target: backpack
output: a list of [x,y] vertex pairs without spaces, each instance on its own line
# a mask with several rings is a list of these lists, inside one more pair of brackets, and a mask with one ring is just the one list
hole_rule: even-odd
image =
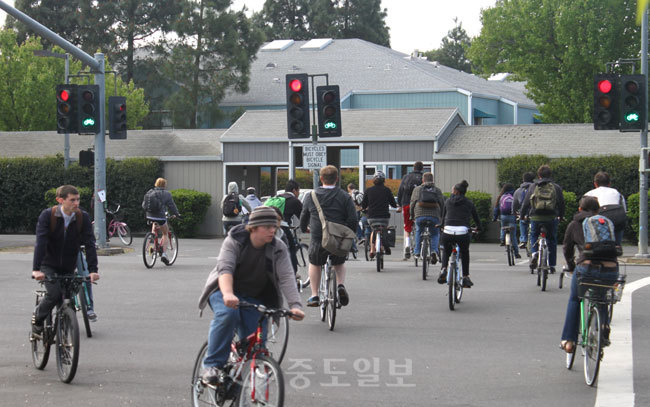
[[617,255],[613,223],[606,217],[601,215],[594,215],[583,220],[582,227],[585,242],[583,253],[587,259],[615,259]]
[[274,207],[278,208],[283,216],[284,216],[284,212],[286,203],[286,197],[281,196],[277,195],[266,200],[263,205],[266,206]]
[[508,193],[506,193],[501,196],[499,203],[500,213],[503,215],[511,215],[512,213],[512,208],[514,199],[512,194]]
[[[58,205],[56,205],[51,208],[50,223],[49,228],[50,234],[54,233],[57,223],[56,210],[57,212]],[[74,211],[75,215],[77,233],[80,235],[81,233],[83,222],[83,215],[80,209],[77,209]]]
[[419,197],[418,202],[418,206],[422,207],[431,208],[435,208],[439,207],[439,195],[437,192],[435,187],[432,185],[430,186],[426,186],[421,188]]
[[163,208],[162,201],[160,195],[156,189],[150,189],[145,195],[143,200],[142,207],[146,212],[151,213],[160,213]]
[[414,177],[410,177],[410,179],[405,190],[406,196],[410,202],[413,190],[418,186],[422,184],[422,174],[420,173],[410,173],[414,175]]
[[531,196],[531,208],[533,209],[535,214],[550,214],[555,213],[556,201],[557,201],[556,188],[552,182],[547,182],[543,184],[536,184],[532,195]]
[[352,193],[353,200],[356,206],[361,206],[364,196],[364,194],[358,190],[354,190]]
[[233,192],[228,194],[225,199],[223,205],[223,215],[227,217],[234,217],[238,215],[241,211],[241,204],[239,199],[239,195],[240,194]]

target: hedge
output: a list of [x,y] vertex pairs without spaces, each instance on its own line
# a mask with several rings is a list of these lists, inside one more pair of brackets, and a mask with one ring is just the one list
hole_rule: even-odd
[[205,218],[208,209],[211,204],[211,198],[210,194],[192,190],[182,189],[170,190],[174,201],[182,217],[181,219],[171,219],[170,222],[174,230],[178,237],[193,237],[197,235],[198,228]]

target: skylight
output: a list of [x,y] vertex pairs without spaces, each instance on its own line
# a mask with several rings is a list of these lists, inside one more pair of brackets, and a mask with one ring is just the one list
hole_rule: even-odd
[[286,49],[294,43],[294,40],[288,39],[290,40],[275,40],[269,43],[263,47],[262,46],[261,51],[282,51]]
[[319,39],[313,39],[309,41],[299,48],[302,50],[322,50],[334,41],[330,38],[321,38]]

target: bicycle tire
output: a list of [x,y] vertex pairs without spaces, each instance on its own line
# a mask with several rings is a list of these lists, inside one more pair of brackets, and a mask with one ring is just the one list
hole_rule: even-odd
[[563,287],[564,271],[561,271],[559,275],[558,288],[560,289],[564,288]]
[[365,257],[366,261],[370,261],[369,254],[369,248],[368,239],[370,238],[366,238],[366,240],[364,243],[364,249]]
[[590,310],[587,322],[587,337],[585,341],[584,368],[584,375],[586,384],[592,387],[595,383],[598,375],[602,349],[602,337],[600,315],[597,307],[592,308],[590,303]]
[[155,264],[158,254],[156,248],[154,235],[149,231],[145,236],[143,243],[143,259],[144,263],[147,268],[152,268]]
[[296,253],[297,260],[297,264],[299,268],[304,268],[308,266],[306,259],[305,254],[308,250],[308,245],[304,243],[300,243],[297,248]]
[[460,303],[463,293],[463,288],[462,281],[463,277],[462,276],[462,272],[461,274],[457,268],[456,274],[455,293],[455,300],[456,304]]
[[328,302],[327,307],[327,320],[329,329],[331,332],[334,328],[336,319],[336,310],[338,306],[338,301],[337,284],[336,273],[332,270],[330,273],[330,278],[326,281],[328,281],[327,288],[328,292],[327,297]]
[[326,294],[327,294],[326,280],[326,276],[328,268],[329,268],[329,264],[326,264],[321,271],[321,275],[318,293],[320,302],[319,304],[320,314],[321,321],[324,322],[326,318],[327,304]]
[[173,265],[177,258],[179,249],[178,239],[174,232],[170,230],[169,235],[168,242],[169,240],[169,246],[166,251],[167,252],[168,260],[167,266]]
[[430,245],[430,244],[425,237],[422,243],[421,251],[422,261],[422,278],[425,282],[426,281],[428,274],[429,262],[429,258],[428,253]]
[[376,252],[376,268],[377,272],[381,272],[382,268],[382,253],[378,252],[377,254]]
[[541,291],[546,291],[548,276],[548,271],[545,267],[542,271],[542,278]]
[[282,363],[287,347],[289,335],[289,316],[284,316],[280,317],[276,316],[267,317],[267,336],[265,345],[271,356],[274,359],[280,364]]
[[[191,384],[191,398],[193,407],[213,406],[217,406],[213,391],[210,388],[203,385],[201,381],[201,378],[203,370],[203,366],[202,362],[205,357],[205,353],[207,352],[207,347],[208,343],[206,340],[201,347],[195,361],[193,369]],[[210,400],[210,395],[214,398]]]
[[132,236],[130,228],[124,223],[122,223],[117,225],[117,234],[122,243],[127,246],[131,245],[132,241]]
[[281,368],[275,360],[264,355],[258,354],[254,358],[247,361],[242,372],[245,372],[241,390],[238,399],[238,404],[240,407],[265,406],[273,406],[282,407],[284,400],[284,380]]
[[448,293],[448,298],[449,308],[452,312],[455,308],[455,294],[456,276],[455,263],[455,259],[452,255],[452,257],[449,261],[447,277]]
[[79,328],[76,316],[73,309],[64,305],[62,309],[58,311],[58,318],[56,338],[57,371],[62,382],[66,383],[70,383],[73,379],[76,373],[79,357]]
[[92,332],[90,322],[88,315],[88,301],[86,296],[87,294],[86,286],[87,282],[83,282],[77,295],[80,305],[82,317],[87,337],[90,338],[92,337]]
[[[44,322],[44,328],[40,338],[34,338],[30,332],[30,338],[32,354],[32,358],[35,368],[42,371],[47,365],[49,357],[51,344],[49,334],[52,328],[52,318],[50,313]],[[36,305],[40,302],[41,297],[37,294]]]

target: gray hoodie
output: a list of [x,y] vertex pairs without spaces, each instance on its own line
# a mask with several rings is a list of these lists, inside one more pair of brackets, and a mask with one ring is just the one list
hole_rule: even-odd
[[[240,204],[250,213],[252,209],[245,197],[240,194],[239,193],[238,186],[236,182],[230,182],[227,189],[228,191],[226,195],[223,198],[221,202],[221,210],[223,211],[224,202],[229,193],[235,193],[239,194]],[[242,210],[236,216],[232,217],[228,217],[224,215],[222,217],[222,221],[237,221],[241,222],[244,215]]]

